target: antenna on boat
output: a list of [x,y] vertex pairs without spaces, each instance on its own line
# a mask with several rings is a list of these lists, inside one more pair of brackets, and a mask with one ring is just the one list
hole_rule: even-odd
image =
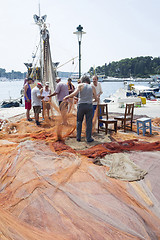
[[40,0],[39,1],[39,16],[41,16],[40,9]]

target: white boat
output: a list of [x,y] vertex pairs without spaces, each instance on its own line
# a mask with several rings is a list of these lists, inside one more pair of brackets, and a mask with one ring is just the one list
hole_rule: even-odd
[[78,73],[74,73],[69,77],[71,78],[73,82],[77,82],[79,78],[79,74]]
[[118,105],[123,108],[126,103],[133,103],[138,106],[139,105],[141,105],[142,101],[142,97],[146,98],[147,100],[151,100],[151,101],[155,100],[156,102],[157,98],[160,98],[160,93],[157,88],[151,88],[147,86],[137,85],[135,85],[131,83],[124,82],[124,88],[119,89],[113,94],[109,97],[104,99],[103,101],[106,103],[112,102],[116,102],[120,104]]
[[155,93],[159,91],[159,89],[155,87],[156,88],[147,87],[149,86],[134,85],[133,88],[133,90],[137,95],[138,96],[146,97],[148,99],[154,99],[156,97]]
[[103,82],[103,81],[105,77],[105,75],[97,75],[98,79],[99,82]]
[[151,82],[150,83],[150,87],[154,88],[152,87],[156,88],[155,87],[160,89],[160,80],[155,81]]
[[153,87],[155,88],[152,87],[140,85],[136,85],[131,83],[126,85],[126,84],[125,82],[124,87],[126,91],[126,95],[127,97],[136,96],[134,97],[138,96],[145,97],[148,99],[152,99],[156,97],[156,93],[160,90],[159,89],[158,87]]

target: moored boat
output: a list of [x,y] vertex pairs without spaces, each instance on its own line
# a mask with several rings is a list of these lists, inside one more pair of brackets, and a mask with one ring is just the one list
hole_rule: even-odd
[[21,106],[22,102],[22,98],[18,99],[14,99],[16,100],[12,99],[2,101],[0,107],[3,108],[17,107]]

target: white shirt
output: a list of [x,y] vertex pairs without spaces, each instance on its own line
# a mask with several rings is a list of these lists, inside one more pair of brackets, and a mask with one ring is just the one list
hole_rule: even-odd
[[[102,90],[100,82],[97,82],[97,86],[96,86],[92,83],[91,85],[95,87],[96,93],[97,96],[99,93],[103,93]],[[93,105],[97,105],[97,102],[95,101],[93,101]]]
[[44,87],[43,89],[42,96],[44,96],[43,100],[45,101],[49,101],[49,97],[48,97],[50,94],[50,90],[46,91]]
[[32,89],[32,106],[41,106],[41,99],[37,97],[41,95],[40,92],[39,88],[36,86]]

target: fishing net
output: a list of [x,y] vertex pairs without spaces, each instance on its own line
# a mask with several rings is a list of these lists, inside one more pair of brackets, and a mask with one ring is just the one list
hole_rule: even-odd
[[[65,144],[70,137],[78,146],[82,143],[76,143],[76,105],[72,101],[62,103],[60,107],[51,101],[50,120],[45,110],[45,120],[41,122],[41,127],[36,126],[35,122],[29,122],[22,118],[16,122],[5,121],[1,121],[0,142],[0,239],[31,240],[70,239],[127,239],[160,239],[160,212],[159,208],[160,198],[159,174],[160,168],[160,159],[159,154],[160,148],[159,135],[152,136],[150,142],[145,141],[147,137],[140,140],[135,138],[134,134],[112,133],[110,142],[102,142],[102,135],[99,135],[99,143],[86,144],[85,149],[79,150]],[[135,164],[144,174],[140,181],[129,182],[126,178],[124,181],[107,176],[107,172],[111,169],[111,165],[104,165],[105,161],[113,162],[113,156],[117,153],[116,159],[121,159],[118,154],[125,154],[126,158]],[[95,134],[96,128],[96,116],[93,125],[93,134]],[[85,140],[85,121],[84,120],[82,134]],[[93,164],[98,160],[103,160],[101,165]],[[129,140],[124,140],[125,136]]]
[[[160,235],[160,221],[159,202],[160,190],[158,186],[159,174],[154,182],[152,178],[155,171],[159,171],[160,165],[156,153],[152,153],[149,158],[145,154],[145,160],[148,164],[150,159],[154,160],[147,165],[147,180],[136,184],[113,179],[106,176],[107,167],[95,165],[84,157],[68,151],[55,152],[44,141],[34,140],[36,141],[27,140],[17,145],[13,151],[3,155],[1,159],[0,186],[0,233],[1,239],[67,239],[152,239],[159,239]],[[137,161],[142,158],[142,152],[136,157]],[[149,169],[153,169],[151,173]]]

